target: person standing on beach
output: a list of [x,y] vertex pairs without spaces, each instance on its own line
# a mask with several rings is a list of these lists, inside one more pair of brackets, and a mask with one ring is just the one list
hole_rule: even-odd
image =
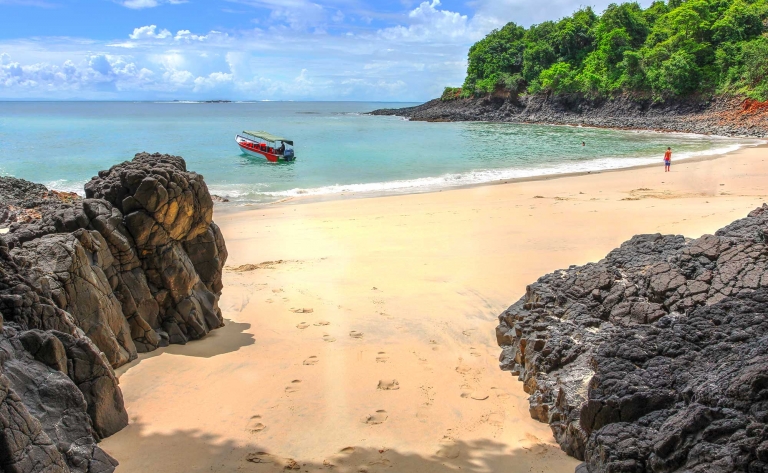
[[665,172],[669,172],[670,171],[671,163],[671,155],[672,157],[671,147],[668,147],[664,155],[664,158]]

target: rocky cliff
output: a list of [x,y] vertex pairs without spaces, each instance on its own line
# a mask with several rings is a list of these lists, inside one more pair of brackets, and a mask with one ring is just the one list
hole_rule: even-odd
[[593,99],[576,94],[551,96],[544,95],[522,96],[489,96],[478,98],[443,101],[436,99],[415,107],[375,110],[372,115],[395,115],[423,121],[483,121],[574,125],[630,129],[642,129],[733,136],[768,137],[768,103],[729,97],[722,97],[707,99],[694,98],[656,102],[649,98],[623,96],[610,99]]
[[528,286],[525,296],[500,315],[496,338],[502,349],[500,366],[518,376],[529,395],[531,417],[550,424],[555,437],[565,452],[585,462],[577,471],[604,472],[768,472],[768,210],[766,205],[715,233],[693,240],[674,235],[637,235],[597,263],[557,271]]
[[86,199],[14,178],[0,178],[0,363],[0,472],[112,472],[117,463],[97,446],[97,442],[127,426],[128,418],[113,369],[136,358],[138,353],[199,338],[224,324],[217,302],[222,288],[221,273],[227,254],[221,231],[212,221],[213,203],[202,176],[188,171],[182,157],[141,153],[132,160],[102,171],[85,185]]

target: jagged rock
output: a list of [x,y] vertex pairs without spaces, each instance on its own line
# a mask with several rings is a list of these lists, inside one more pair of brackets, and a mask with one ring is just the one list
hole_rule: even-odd
[[128,322],[114,293],[106,274],[115,262],[106,242],[98,232],[80,229],[72,233],[50,234],[28,242],[12,252],[13,256],[22,262],[36,288],[56,302],[57,306],[73,315],[77,325],[105,354],[112,366],[119,366],[137,357],[137,351],[132,339]]
[[768,206],[764,206],[713,234],[690,241],[680,236],[638,235],[598,262],[545,275],[527,288],[526,295],[498,317],[497,340],[502,349],[501,367],[518,375],[529,395],[532,417],[550,424],[555,437],[565,452],[586,462],[580,468],[592,472],[759,472],[768,471],[768,343],[768,250],[763,233],[768,229]]
[[129,421],[113,369],[159,346],[200,338],[224,323],[217,303],[222,289],[221,275],[228,253],[219,228],[212,221],[213,203],[202,176],[187,171],[183,158],[166,155],[139,153],[134,159],[102,172],[86,185],[86,199],[14,178],[0,177],[0,332],[0,472],[112,472],[118,464],[97,446],[97,441],[122,429]]
[[0,299],[2,312],[0,338],[0,465],[2,471],[25,472],[51,471],[74,472],[112,472],[117,463],[97,446],[96,441],[123,428],[128,420],[117,381],[105,357],[75,324],[74,316],[54,306],[53,301],[34,291],[33,283],[24,276],[24,270],[12,260],[5,246],[0,245]]
[[[153,296],[159,307],[159,326],[167,335],[170,343],[182,343],[201,337],[224,324],[217,300],[221,290],[221,271],[226,258],[226,250],[219,230],[212,222],[213,203],[202,176],[187,170],[183,158],[166,155],[139,153],[133,160],[102,171],[85,186],[87,197],[104,199],[124,214],[124,223],[128,233],[133,239]],[[191,260],[188,250],[193,252]]]

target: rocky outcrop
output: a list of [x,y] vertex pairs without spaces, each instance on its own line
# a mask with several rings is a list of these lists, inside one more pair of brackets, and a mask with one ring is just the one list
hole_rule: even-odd
[[423,121],[479,121],[578,125],[625,129],[639,129],[733,136],[768,137],[768,107],[752,100],[729,97],[702,98],[698,97],[660,102],[648,97],[621,96],[613,98],[591,98],[576,94],[514,96],[507,95],[445,101],[435,99],[415,107],[375,110],[372,115],[395,115]]
[[638,235],[598,262],[545,275],[527,288],[526,295],[499,316],[497,339],[502,348],[501,367],[518,376],[529,395],[530,411],[533,418],[549,423],[558,442],[567,453],[585,461],[580,472],[768,472],[768,270],[768,206],[764,206],[713,234],[692,240],[680,236]]
[[183,158],[167,155],[140,153],[132,160],[101,172],[86,185],[86,198],[48,190],[43,186],[12,178],[0,178],[0,310],[2,325],[0,336],[0,471],[17,472],[112,472],[117,463],[97,447],[97,441],[122,429],[129,421],[113,369],[136,358],[138,353],[199,338],[224,324],[218,304],[222,288],[221,275],[228,254],[220,230],[212,221],[213,202],[201,175],[187,171]]

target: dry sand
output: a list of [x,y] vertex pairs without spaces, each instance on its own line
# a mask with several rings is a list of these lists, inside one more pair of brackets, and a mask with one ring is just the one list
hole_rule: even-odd
[[290,467],[300,471],[389,472],[572,472],[579,462],[564,455],[553,442],[549,427],[530,419],[526,395],[517,379],[498,369],[494,330],[497,314],[523,295],[527,283],[558,268],[597,260],[634,234],[659,232],[698,237],[743,216],[766,200],[768,177],[767,148],[752,148],[716,160],[673,164],[673,173],[658,167],[412,195],[273,206],[244,212],[217,212],[215,219],[222,229],[230,252],[221,304],[227,325],[203,340],[150,353],[118,371],[131,425],[101,444],[122,463],[118,472],[174,472],[279,471]]

